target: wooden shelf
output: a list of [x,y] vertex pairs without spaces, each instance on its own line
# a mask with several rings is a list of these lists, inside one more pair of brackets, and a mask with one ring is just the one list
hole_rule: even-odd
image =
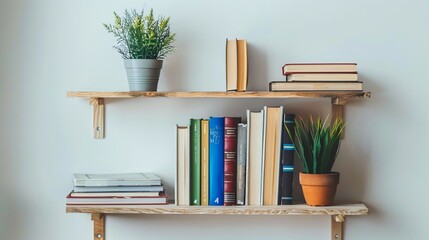
[[150,98],[156,97],[167,98],[339,98],[343,99],[368,97],[372,96],[370,92],[361,92],[339,91],[320,91],[280,92],[257,91],[249,92],[97,92],[75,91],[70,91],[66,93],[68,97],[104,98],[135,98],[139,97]]
[[112,205],[70,205],[66,207],[66,213],[92,213],[115,214],[174,214],[217,215],[342,215],[346,216],[353,215],[368,215],[368,209],[364,204],[358,203],[360,204],[351,204],[323,207],[312,207],[304,204],[276,206],[234,206],[230,207],[224,206],[186,206],[164,205],[122,205],[118,206]]
[[304,215],[309,216],[326,215],[331,217],[331,240],[339,240],[343,239],[343,226],[346,216],[368,215],[368,208],[362,203],[356,204],[350,204],[322,207],[312,207],[304,204],[294,205],[272,206],[234,206],[230,207],[222,206],[186,206],[164,205],[76,205],[70,205],[66,207],[66,213],[90,213],[94,224],[94,240],[105,240],[105,214],[145,214],[149,215],[153,214],[174,215],[277,215],[302,216]]
[[103,139],[105,135],[105,99],[117,99],[140,98],[207,98],[250,99],[276,99],[299,98],[331,98],[332,112],[333,120],[340,115],[344,120],[344,106],[348,99],[357,98],[371,98],[371,92],[365,92],[361,91],[357,92],[351,91],[310,91],[288,92],[271,92],[265,91],[243,92],[100,92],[78,91],[70,91],[66,93],[68,97],[90,98],[90,103],[93,107],[93,136],[97,139]]

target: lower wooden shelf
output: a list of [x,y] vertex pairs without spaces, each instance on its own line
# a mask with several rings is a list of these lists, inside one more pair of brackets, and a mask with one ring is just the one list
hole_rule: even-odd
[[164,205],[67,205],[66,210],[67,213],[90,213],[94,222],[94,240],[105,240],[105,214],[164,214],[169,215],[176,214],[183,215],[187,214],[202,215],[306,215],[310,216],[321,215],[326,215],[331,216],[331,240],[338,240],[343,239],[343,225],[346,216],[368,215],[368,208],[362,203],[349,204],[321,207],[312,207],[304,204],[275,206],[235,206],[231,207],[221,206],[186,206]]

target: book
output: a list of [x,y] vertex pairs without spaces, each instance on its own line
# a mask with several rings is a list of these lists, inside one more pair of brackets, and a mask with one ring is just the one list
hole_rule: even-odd
[[209,170],[209,120],[204,118],[201,122],[201,205],[203,206],[207,206],[208,204],[208,200],[209,178],[208,180],[209,173],[208,168]]
[[66,198],[66,204],[69,205],[125,205],[123,204],[130,205],[138,205],[163,204],[167,204],[167,196],[164,192],[160,192],[159,196],[147,197],[74,197],[69,194]]
[[237,141],[237,171],[236,202],[237,205],[245,205],[245,200],[246,178],[246,172],[247,150],[247,124],[241,123],[238,124]]
[[293,73],[305,73],[314,72],[318,73],[325,72],[340,72],[342,73],[347,72],[356,73],[357,71],[357,64],[355,63],[293,63],[289,64],[285,64],[282,68],[282,73],[283,75],[287,75]]
[[150,197],[159,196],[160,192],[75,192],[73,191],[69,194],[73,197]]
[[190,206],[190,168],[189,170],[190,160],[189,153],[190,149],[189,145],[190,142],[189,137],[190,135],[189,130],[189,126],[181,126],[177,125],[176,129],[177,141],[176,139],[177,149],[176,172],[175,195],[175,201],[176,205],[183,206]]
[[358,81],[358,74],[356,73],[293,73],[295,74],[290,74],[286,76],[286,80],[289,81],[353,81]]
[[73,174],[73,182],[75,187],[96,187],[107,186],[105,187],[114,186],[142,186],[161,185],[161,178],[153,173],[121,173],[117,174]]
[[87,193],[106,192],[157,192],[164,191],[164,189],[162,185],[158,186],[129,186],[109,187],[75,187],[73,188],[73,192]]
[[226,90],[229,91],[236,91],[237,89],[237,78],[238,74],[237,55],[237,40],[235,39],[229,40],[231,39],[226,39]]
[[283,111],[283,106],[277,107],[264,107],[265,121],[265,141],[263,173],[263,205],[278,205],[278,195],[280,160],[281,138]]
[[247,153],[246,176],[246,197],[245,201],[247,205],[262,205],[262,177],[263,149],[264,121],[263,115],[265,114],[263,110],[257,112],[253,111],[247,110],[246,114],[247,116]]
[[227,206],[235,205],[236,201],[237,167],[237,137],[238,123],[242,120],[238,117],[225,117],[224,132],[224,205]]
[[209,161],[209,205],[224,205],[224,117],[210,117],[209,122]]
[[[283,122],[282,137],[282,150],[281,154],[280,183],[279,204],[282,205],[292,204],[293,182],[294,160],[294,155],[295,147],[292,141],[295,137],[295,114],[284,114]],[[290,137],[285,127],[289,127],[288,128],[292,136]]]
[[190,205],[201,205],[201,146],[201,119],[191,119],[190,124]]
[[275,91],[279,92],[284,91],[363,91],[363,82],[294,82],[278,81],[274,81],[269,83],[269,91]]
[[245,91],[247,90],[248,78],[248,71],[247,50],[247,44],[246,40],[242,39],[238,39],[240,40],[237,40],[237,91]]

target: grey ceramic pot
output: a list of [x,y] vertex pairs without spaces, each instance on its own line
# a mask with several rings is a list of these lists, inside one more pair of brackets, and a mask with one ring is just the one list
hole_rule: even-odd
[[124,59],[124,63],[129,84],[129,91],[157,91],[157,87],[159,79],[161,68],[162,68],[163,60],[147,59]]

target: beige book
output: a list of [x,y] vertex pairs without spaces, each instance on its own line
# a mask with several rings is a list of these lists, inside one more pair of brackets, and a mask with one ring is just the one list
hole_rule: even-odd
[[190,206],[190,172],[189,166],[190,162],[189,153],[189,126],[177,126],[177,150],[176,183],[176,192],[175,190],[176,198],[176,205],[183,206]]
[[357,81],[358,79],[358,74],[356,73],[298,73],[294,74],[291,74],[287,76],[287,81]]
[[278,205],[279,172],[280,162],[281,140],[283,106],[277,107],[265,107],[264,109],[266,118],[265,139],[264,164],[263,197],[263,205]]
[[229,91],[236,91],[237,89],[237,78],[238,74],[237,69],[238,71],[237,60],[237,39],[229,40],[227,38],[226,43],[226,90]]
[[269,87],[270,91],[363,91],[363,82],[294,82],[278,81],[270,82]]
[[204,119],[202,120],[201,121],[201,205],[204,206],[208,206],[208,191],[209,171],[209,121],[208,119]]
[[237,40],[237,91],[245,91],[247,90],[248,78],[248,70],[247,49],[247,44],[246,40]]
[[332,73],[335,72],[346,72],[353,73],[357,72],[357,64],[355,63],[305,63],[299,64],[285,64],[282,69],[283,73],[283,75],[287,75],[293,73],[300,73],[317,72],[315,73],[328,72]]

